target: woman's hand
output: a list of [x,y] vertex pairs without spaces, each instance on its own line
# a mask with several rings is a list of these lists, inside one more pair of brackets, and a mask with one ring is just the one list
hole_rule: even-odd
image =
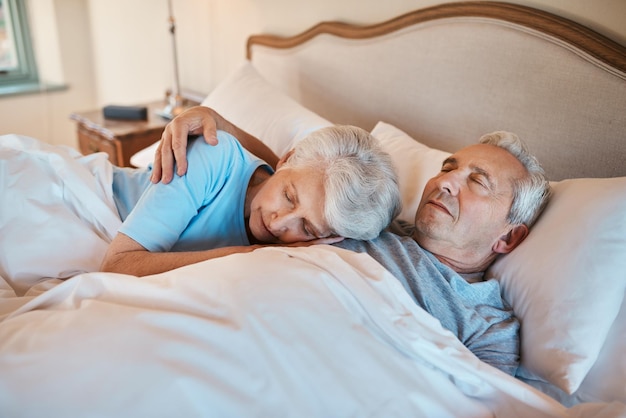
[[232,135],[250,152],[263,160],[272,167],[276,168],[279,159],[273,151],[260,140],[232,124],[213,109],[203,106],[195,106],[186,110],[172,120],[166,126],[156,151],[152,170],[151,181],[155,183],[161,182],[165,184],[171,182],[174,174],[174,169],[176,165],[176,174],[182,177],[187,171],[188,165],[186,155],[189,135],[203,135],[206,142],[211,145],[217,145],[217,130],[222,130]]
[[155,183],[162,182],[166,184],[172,181],[175,165],[177,169],[177,175],[182,176],[187,172],[187,160],[186,155],[189,135],[203,135],[206,142],[211,145],[217,145],[217,130],[218,120],[221,116],[209,108],[202,106],[195,106],[186,110],[167,124],[161,138],[160,143],[156,151],[152,170],[151,181]]

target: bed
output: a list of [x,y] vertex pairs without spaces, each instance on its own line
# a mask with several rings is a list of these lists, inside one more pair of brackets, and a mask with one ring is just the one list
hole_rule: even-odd
[[[522,246],[494,262],[485,275],[500,281],[504,297],[521,321],[521,365],[514,378],[480,361],[434,318],[414,304],[397,280],[371,257],[324,245],[302,248],[272,247],[212,260],[145,278],[98,272],[100,257],[119,225],[109,189],[111,170],[102,154],[83,156],[68,148],[46,161],[50,146],[16,135],[2,136],[1,161],[23,161],[20,170],[1,169],[3,183],[20,184],[19,192],[3,194],[0,223],[0,414],[7,417],[72,416],[305,417],[626,417],[626,48],[575,22],[530,7],[494,2],[449,3],[415,11],[376,25],[361,26],[327,21],[292,37],[257,35],[249,37],[246,62],[215,88],[202,103],[263,140],[279,155],[308,133],[331,124],[355,124],[372,132],[391,155],[399,173],[403,199],[401,218],[411,222],[424,184],[438,170],[444,157],[493,130],[510,130],[522,137],[542,162],[553,184],[554,196]],[[153,146],[132,157],[138,167],[152,160]],[[52,179],[53,187],[44,187],[39,178]]]

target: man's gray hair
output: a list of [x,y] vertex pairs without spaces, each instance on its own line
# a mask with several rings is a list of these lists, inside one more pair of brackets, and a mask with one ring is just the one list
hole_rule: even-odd
[[383,151],[377,139],[361,128],[350,126],[333,126],[316,130],[295,145],[293,153],[285,163],[283,167],[312,167],[320,170],[323,176],[326,196],[325,203],[325,218],[336,235],[356,239],[374,239],[399,214],[401,207],[401,199],[396,171],[389,155]]
[[530,153],[525,143],[516,135],[510,132],[502,131],[498,131],[482,136],[479,141],[480,143],[494,145],[502,148],[506,150],[520,161],[528,173],[527,177],[513,181],[513,199],[511,208],[508,217],[508,221],[512,224],[524,224],[530,228],[534,223],[547,204],[551,194],[551,188],[544,171],[535,156]]

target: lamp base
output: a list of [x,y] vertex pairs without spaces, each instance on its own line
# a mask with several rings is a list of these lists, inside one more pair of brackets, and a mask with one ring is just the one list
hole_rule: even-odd
[[177,116],[185,110],[184,101],[181,95],[169,94],[168,93],[167,98],[168,103],[163,109],[155,111],[157,115],[166,119],[171,120]]

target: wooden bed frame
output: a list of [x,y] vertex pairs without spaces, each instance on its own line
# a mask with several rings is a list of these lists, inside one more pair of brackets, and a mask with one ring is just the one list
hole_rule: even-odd
[[265,78],[307,107],[335,123],[355,124],[369,130],[380,120],[393,124],[424,144],[450,152],[476,141],[481,134],[497,130],[514,131],[524,139],[543,164],[551,180],[578,177],[613,177],[626,175],[626,48],[578,23],[546,12],[523,6],[496,2],[459,2],[440,5],[408,13],[380,24],[360,26],[339,22],[323,22],[292,38],[258,34],[248,39],[247,57]]

